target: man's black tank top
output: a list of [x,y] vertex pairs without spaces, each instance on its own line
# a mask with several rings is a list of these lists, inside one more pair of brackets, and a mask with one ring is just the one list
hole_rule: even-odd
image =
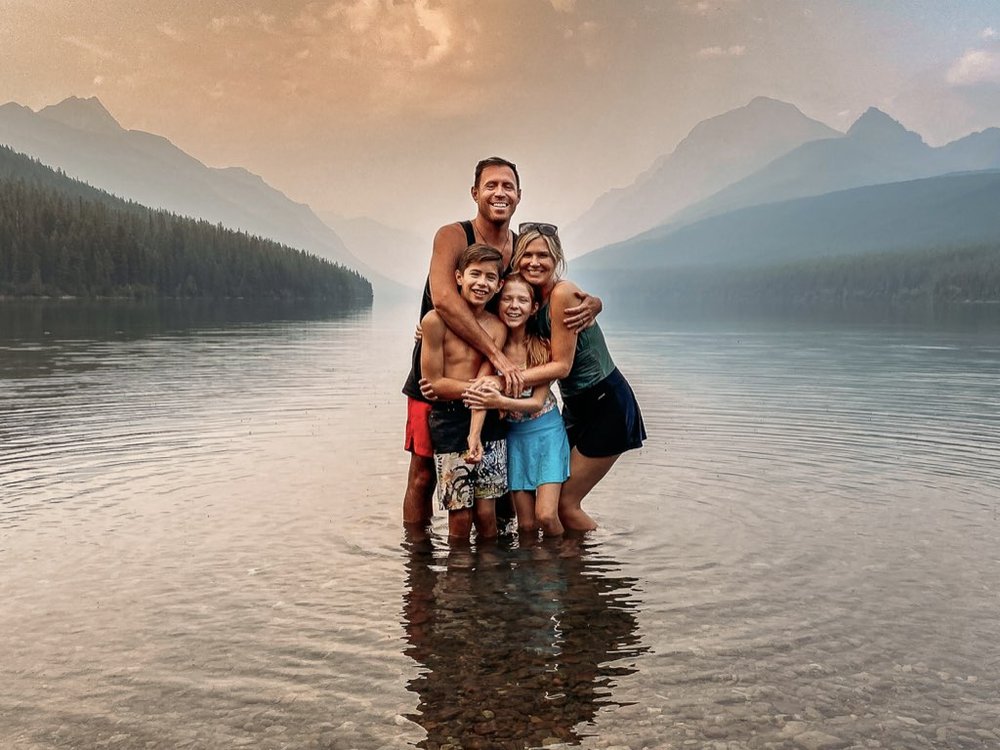
[[[421,341],[416,341],[414,347],[411,362],[411,368],[401,392],[406,395],[421,401],[426,401],[420,392],[419,381],[422,377],[420,368],[421,350]],[[422,320],[426,313],[434,308],[430,290],[428,274],[422,296],[419,320]],[[459,223],[466,234],[467,246],[477,243],[471,219]],[[495,312],[498,303],[499,295],[495,295],[487,306],[488,311]],[[517,243],[517,234],[513,233],[512,246]]]

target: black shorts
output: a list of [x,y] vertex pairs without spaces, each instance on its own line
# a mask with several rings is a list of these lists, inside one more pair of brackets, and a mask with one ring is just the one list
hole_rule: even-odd
[[602,381],[580,393],[563,397],[564,408],[563,413],[569,444],[585,456],[594,458],[614,456],[629,450],[641,447],[646,433],[640,409],[630,386],[617,368]]
[[[468,437],[471,420],[471,412],[461,400],[432,402],[428,425],[434,454],[444,453],[465,452],[468,448]],[[506,427],[500,419],[497,410],[489,410],[481,432],[481,439],[483,444],[505,438]]]

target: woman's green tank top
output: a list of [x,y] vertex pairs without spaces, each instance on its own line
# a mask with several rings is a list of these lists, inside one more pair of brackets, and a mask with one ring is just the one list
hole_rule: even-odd
[[[600,382],[614,371],[615,365],[607,348],[605,340],[599,325],[596,321],[593,325],[578,334],[572,368],[567,377],[559,381],[560,391],[563,396],[573,396]],[[537,315],[539,333],[543,338],[551,339],[550,303],[546,301],[540,308]]]

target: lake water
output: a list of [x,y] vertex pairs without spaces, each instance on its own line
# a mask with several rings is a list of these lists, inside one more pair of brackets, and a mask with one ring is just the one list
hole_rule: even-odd
[[580,540],[449,553],[439,512],[430,541],[405,540],[398,518],[408,456],[400,449],[404,410],[401,394],[413,323],[407,308],[336,314],[107,305],[28,305],[0,303],[0,745],[4,748],[512,748],[575,746],[587,748],[997,748],[1000,699],[1000,324],[971,320],[938,322],[664,321],[637,325],[607,317],[606,332],[616,360],[640,398],[650,436],[646,447],[625,457],[585,503],[602,528]]

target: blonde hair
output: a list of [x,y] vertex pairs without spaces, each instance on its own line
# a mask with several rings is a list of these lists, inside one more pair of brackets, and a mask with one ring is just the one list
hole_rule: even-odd
[[511,263],[511,267],[515,272],[519,270],[519,265],[528,244],[536,239],[540,238],[546,243],[549,254],[555,262],[554,278],[558,280],[566,270],[566,262],[565,257],[558,234],[551,235],[543,234],[536,229],[531,229],[518,236]]
[[[525,337],[527,352],[527,367],[534,367],[548,363],[551,359],[550,341],[537,334],[537,308],[535,314],[531,317],[526,325]],[[528,288],[534,305],[540,305],[538,290],[532,285],[518,272],[514,271],[505,277],[504,289],[508,289],[511,283],[519,283]]]

